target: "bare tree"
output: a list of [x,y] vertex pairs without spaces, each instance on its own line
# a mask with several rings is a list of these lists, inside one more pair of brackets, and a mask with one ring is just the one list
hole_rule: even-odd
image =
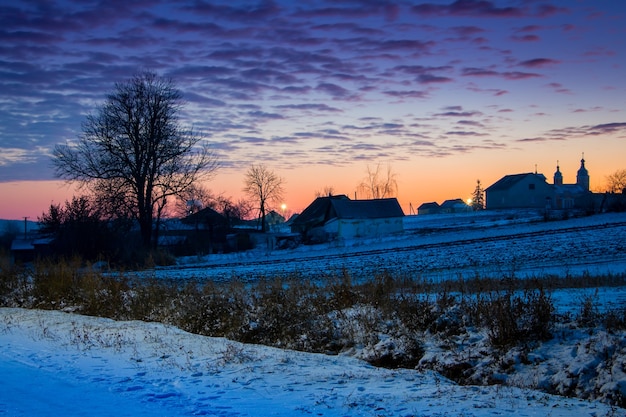
[[99,201],[106,207],[111,215],[128,216],[138,221],[144,246],[148,247],[157,240],[153,232],[154,222],[158,224],[170,196],[179,195],[191,187],[200,178],[213,174],[218,166],[216,158],[207,146],[202,144],[202,138],[190,130],[182,128],[179,121],[179,114],[182,107],[182,96],[171,80],[161,78],[152,72],[146,71],[136,75],[126,82],[115,84],[114,90],[94,114],[87,116],[82,128],[82,134],[76,143],[56,146],[54,152],[53,161],[57,176],[70,181],[75,181],[91,190]]
[[174,211],[179,216],[184,217],[195,213],[207,207],[212,207],[211,203],[215,198],[211,191],[199,185],[194,185],[178,195]]
[[622,169],[616,171],[610,175],[606,176],[607,187],[607,191],[610,192],[620,193],[626,191],[626,169]]
[[391,166],[387,164],[386,171],[379,162],[374,169],[368,165],[367,168],[367,175],[359,185],[358,188],[367,198],[379,199],[393,197],[397,195],[398,188],[397,186],[396,175]]
[[319,190],[315,192],[315,197],[328,197],[334,195],[334,187],[332,186],[325,186],[321,191]]
[[251,166],[246,173],[243,191],[250,197],[260,204],[258,208],[261,216],[262,230],[264,233],[266,230],[266,212],[268,208],[268,204],[276,203],[280,203],[283,195],[283,186],[284,180],[264,165],[260,164]]

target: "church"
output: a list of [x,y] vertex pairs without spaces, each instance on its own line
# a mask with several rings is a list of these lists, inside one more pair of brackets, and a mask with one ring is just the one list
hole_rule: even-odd
[[564,184],[562,175],[558,162],[553,178],[553,183],[549,184],[545,176],[539,172],[507,175],[485,189],[486,199],[486,209],[502,209],[533,208],[552,210],[573,209],[589,209],[593,204],[593,195],[590,190],[590,177],[585,165],[585,161],[583,156],[576,178],[576,184]]

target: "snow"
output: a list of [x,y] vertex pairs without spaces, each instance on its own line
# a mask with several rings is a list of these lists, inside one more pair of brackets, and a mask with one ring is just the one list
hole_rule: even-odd
[[[626,332],[596,331],[591,335],[567,326],[555,330],[556,336],[549,342],[524,352],[509,351],[502,359],[488,349],[487,336],[479,330],[462,336],[467,340],[426,340],[423,364],[430,361],[432,369],[458,363],[458,357],[481,353],[484,364],[475,367],[475,380],[490,373],[519,388],[502,386],[460,386],[421,365],[417,370],[393,370],[376,368],[359,359],[368,352],[349,352],[335,356],[290,351],[190,334],[162,323],[125,322],[61,312],[4,308],[0,310],[0,371],[3,377],[0,392],[0,416],[193,416],[443,416],[626,416],[626,410],[600,402],[549,395],[539,391],[547,386],[571,388],[572,396],[597,398],[588,391],[619,390],[626,395]],[[418,278],[438,280],[460,277],[510,275],[529,277],[550,274],[574,276],[589,273],[623,274],[626,270],[626,214],[608,214],[545,223],[536,215],[482,213],[459,216],[406,216],[404,234],[271,251],[261,246],[251,252],[182,258],[177,266],[136,272],[135,276],[182,280],[250,280],[274,274],[296,274],[308,279],[339,269],[364,278],[386,268]],[[578,309],[583,298],[593,296],[600,308],[623,307],[626,302],[625,288],[575,288],[552,293],[557,310]],[[583,379],[592,368],[598,376],[592,385]],[[503,364],[514,372],[502,372]]]
[[[354,278],[368,278],[385,269],[417,279],[439,280],[473,277],[477,275],[484,277],[510,275],[525,277],[553,274],[579,276],[587,273],[598,274],[620,273],[626,271],[626,213],[612,213],[558,221],[545,222],[534,212],[523,213],[493,212],[475,214],[405,216],[405,233],[371,239],[357,239],[272,251],[261,245],[254,250],[246,252],[182,258],[177,266],[157,268],[150,272],[151,277],[168,279],[225,281],[235,278],[243,281],[256,279],[264,275],[296,275],[308,278],[319,278],[320,274],[347,270]],[[138,275],[145,276],[148,272],[142,271]]]
[[0,396],[0,416],[191,416],[195,415],[228,416],[500,416],[599,416],[622,415],[623,411],[601,403],[547,395],[534,390],[493,386],[459,386],[432,372],[375,368],[352,357],[311,354],[252,345],[245,345],[223,339],[193,335],[163,324],[140,322],[122,322],[61,312],[0,308],[0,370],[3,380]]

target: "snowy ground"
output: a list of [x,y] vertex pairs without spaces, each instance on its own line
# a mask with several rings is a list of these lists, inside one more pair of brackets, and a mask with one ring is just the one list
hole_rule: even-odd
[[[517,385],[530,388],[459,386],[430,371],[376,369],[351,355],[329,356],[288,351],[194,335],[161,324],[138,322],[118,322],[63,313],[0,308],[0,370],[3,380],[0,392],[0,416],[172,416],[195,415],[230,416],[291,416],[295,415],[346,416],[626,416],[626,410],[592,402],[548,395],[532,389],[546,383],[571,383],[571,378],[608,363],[601,358],[614,355],[613,368],[604,370],[608,381],[597,381],[600,390],[611,385],[626,393],[625,336],[600,332],[565,341],[559,337],[533,351],[522,368],[520,358],[509,358],[518,371],[502,378],[518,378]],[[547,274],[626,273],[626,214],[610,214],[545,223],[533,216],[494,216],[487,213],[468,216],[407,216],[404,234],[388,238],[339,242],[269,252],[262,246],[251,252],[182,259],[178,266],[137,273],[138,278],[147,276],[185,280],[252,280],[264,275],[298,273],[304,278],[343,269],[358,277],[366,277],[385,268],[417,278],[438,280],[479,275],[535,276]],[[623,306],[626,301],[624,287],[558,291],[552,295],[559,309],[574,308],[586,294],[595,294],[601,307]],[[442,340],[426,341],[426,360],[455,363],[453,356],[472,354],[466,350],[442,349]],[[474,334],[471,340],[454,342],[479,349],[485,334]]]
[[369,277],[382,270],[392,271],[396,274],[402,273],[415,279],[443,280],[479,275],[483,277],[510,275],[520,276],[561,275],[601,274],[626,271],[626,213],[605,214],[559,221],[545,222],[535,214],[495,214],[485,212],[480,214],[417,216],[406,216],[405,221],[405,233],[396,236],[337,242],[320,245],[300,246],[294,249],[269,251],[262,245],[252,251],[182,259],[177,266],[157,269],[148,273],[155,277],[186,280],[191,279],[220,281],[232,279],[253,280],[263,275],[298,274],[304,277],[317,277],[321,274],[347,270],[354,277]]
[[603,404],[547,395],[533,390],[498,387],[457,386],[435,373],[375,368],[351,357],[310,354],[242,344],[221,339],[194,335],[160,324],[140,322],[121,322],[57,312],[0,308],[0,370],[3,382],[0,391],[0,416],[186,416],[199,415],[222,416],[481,416],[624,416],[624,410],[612,408]]

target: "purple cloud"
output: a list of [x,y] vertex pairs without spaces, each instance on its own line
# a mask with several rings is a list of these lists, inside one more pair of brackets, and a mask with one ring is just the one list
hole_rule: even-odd
[[482,115],[482,113],[478,111],[467,111],[463,112],[457,111],[449,111],[441,113],[437,113],[433,116],[454,117],[470,117]]
[[303,104],[281,105],[275,107],[278,109],[285,109],[300,110],[320,112],[342,112],[342,110],[334,107],[329,106],[325,104],[318,104],[307,103]]
[[406,91],[386,90],[388,91],[383,91],[383,93],[392,97],[400,98],[404,99],[405,98],[426,98],[428,95],[428,93],[424,91],[412,90]]
[[556,92],[566,94],[570,94],[572,93],[571,90],[570,90],[566,88],[561,84],[556,82],[553,82],[546,85],[551,88]]
[[221,20],[229,20],[239,22],[252,22],[264,19],[268,19],[273,17],[280,13],[281,9],[274,2],[270,1],[261,2],[256,6],[252,6],[236,7],[228,5],[218,5],[211,1],[197,0],[190,6],[186,6],[181,9],[196,15],[200,15],[213,18],[218,21]]
[[524,16],[523,10],[515,7],[497,7],[493,2],[484,0],[457,0],[447,5],[443,5],[432,3],[424,3],[413,6],[411,10],[415,13],[424,15],[455,16],[495,17],[517,17]]
[[347,99],[355,97],[350,91],[344,88],[332,83],[319,83],[315,89],[316,90],[327,94],[335,98],[340,99]]
[[448,77],[438,76],[430,74],[420,74],[417,79],[418,82],[422,84],[440,83],[444,83],[453,81],[454,80]]
[[398,5],[392,2],[358,2],[354,7],[328,7],[313,9],[296,11],[292,16],[308,18],[346,18],[351,19],[355,17],[360,17],[379,16],[382,14],[387,20],[391,21],[396,19],[400,9]]
[[528,34],[524,35],[521,35],[523,36],[517,35],[511,36],[511,39],[520,42],[537,42],[541,40],[542,39],[538,36],[533,34]]
[[475,26],[459,26],[451,28],[452,31],[459,36],[464,37],[470,37],[476,35],[480,33],[484,33],[485,29]]
[[559,129],[554,129],[547,132],[543,135],[531,138],[526,138],[518,139],[517,142],[536,142],[557,141],[561,141],[590,136],[597,136],[613,134],[626,134],[626,122],[614,122],[602,124],[566,127]]
[[595,135],[611,133],[619,132],[623,131],[626,132],[626,122],[613,122],[615,123],[598,124],[589,128],[589,133]]
[[510,80],[519,80],[540,77],[542,76],[540,74],[515,71],[499,72],[491,69],[479,68],[468,68],[462,68],[462,76],[487,77],[499,77]]
[[449,131],[445,133],[446,135],[463,136],[473,136],[477,137],[482,136],[486,136],[485,134],[471,131]]
[[524,67],[533,68],[543,67],[558,64],[560,63],[560,61],[552,59],[546,58],[534,58],[536,59],[532,59],[520,62],[519,65]]

